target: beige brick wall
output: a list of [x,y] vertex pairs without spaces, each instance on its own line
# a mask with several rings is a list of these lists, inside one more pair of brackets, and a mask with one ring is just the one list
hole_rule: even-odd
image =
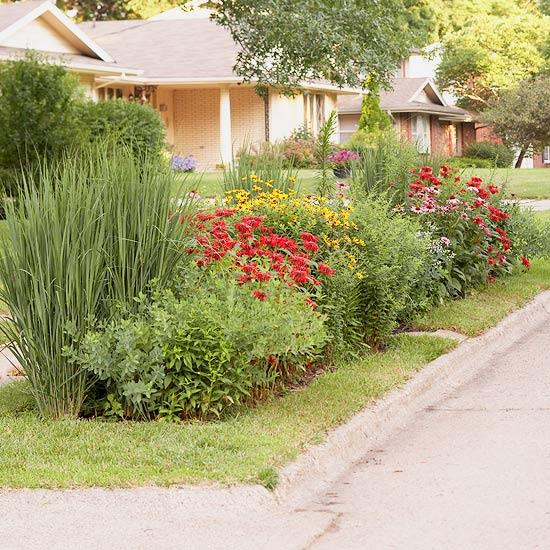
[[219,89],[206,89],[178,90],[174,91],[174,152],[184,155],[192,155],[199,161],[201,169],[210,169],[220,162],[219,131],[219,103],[220,93]]
[[232,120],[231,128],[233,147],[235,154],[245,144],[251,145],[255,144],[259,144],[265,141],[265,115],[264,102],[258,95],[253,88],[245,88],[239,87],[230,89],[231,114]]

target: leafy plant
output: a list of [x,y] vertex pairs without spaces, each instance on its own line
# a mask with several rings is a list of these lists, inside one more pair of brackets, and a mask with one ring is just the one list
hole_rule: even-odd
[[232,164],[224,167],[223,178],[224,191],[244,189],[250,192],[258,179],[285,192],[296,180],[297,172],[291,159],[286,159],[277,145],[265,144],[259,152],[253,146],[249,144],[244,146],[239,152],[236,159],[234,158]]
[[164,125],[158,113],[150,106],[121,99],[97,102],[88,101],[83,109],[83,122],[89,130],[92,142],[110,139],[118,145],[129,148],[133,151],[136,158],[146,156],[150,162],[153,157],[161,153],[165,144],[165,130]]
[[27,171],[45,157],[52,159],[57,158],[70,148],[81,145],[85,137],[86,129],[77,116],[83,99],[78,80],[61,65],[53,63],[33,52],[28,52],[23,59],[5,61],[0,66],[0,156],[0,166],[2,170],[2,182],[6,191],[10,194],[17,194],[18,174],[24,166]]
[[322,197],[330,195],[333,189],[333,179],[330,171],[332,166],[331,162],[328,158],[333,148],[332,139],[336,130],[337,116],[336,111],[332,111],[327,119],[321,127],[318,134],[318,146],[317,150],[318,168],[316,188],[317,195]]
[[177,264],[186,257],[182,225],[188,206],[181,203],[178,214],[170,216],[172,178],[169,172],[160,172],[157,163],[137,163],[131,152],[114,148],[108,143],[92,147],[77,155],[66,156],[57,164],[42,164],[39,172],[27,175],[18,203],[8,205],[8,222],[7,242],[0,263],[1,296],[10,311],[13,322],[3,327],[12,341],[10,346],[29,380],[41,416],[57,418],[78,415],[90,385],[90,375],[71,360],[68,351],[78,345],[84,335],[97,322],[111,318],[116,312],[136,309],[135,297],[147,291],[152,280],[161,288],[170,281]]
[[104,331],[89,334],[85,340],[79,363],[106,383],[102,404],[104,413],[135,419],[167,418],[176,419],[216,417],[281,382],[290,380],[316,357],[326,338],[322,317],[306,306],[301,295],[277,283],[269,283],[269,296],[264,300],[257,300],[249,290],[234,283],[231,279],[214,275],[203,278],[179,299],[170,292],[156,293],[151,302],[144,302],[138,313],[130,318],[110,323]]
[[465,152],[465,156],[472,159],[480,159],[489,160],[491,166],[502,167],[506,168],[511,166],[514,159],[514,151],[509,147],[503,144],[497,144],[490,142],[474,142],[468,146]]

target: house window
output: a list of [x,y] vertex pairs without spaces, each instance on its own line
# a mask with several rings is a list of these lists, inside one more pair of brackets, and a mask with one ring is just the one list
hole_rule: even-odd
[[430,152],[430,120],[429,116],[423,115],[412,116],[411,124],[412,132],[412,140],[417,146],[419,152],[424,153]]
[[550,164],[550,144],[549,146],[545,146],[543,150],[543,156],[542,154],[544,164]]

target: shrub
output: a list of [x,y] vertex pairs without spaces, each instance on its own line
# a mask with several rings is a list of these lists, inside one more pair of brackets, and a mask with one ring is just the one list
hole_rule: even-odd
[[315,358],[326,337],[322,318],[305,305],[300,294],[280,284],[268,282],[269,292],[265,299],[256,299],[248,288],[241,287],[226,277],[208,276],[178,299],[170,292],[156,294],[150,303],[144,303],[137,314],[127,319],[110,323],[104,331],[87,335],[80,360],[82,365],[100,378],[106,386],[100,403],[104,413],[137,419],[166,418],[170,419],[205,418],[219,415],[281,382],[293,379],[303,366]]
[[280,145],[282,154],[288,164],[296,168],[315,168],[318,164],[318,160],[316,155],[317,145],[317,140],[312,137],[307,139],[295,137],[290,137],[283,140]]
[[[0,265],[1,293],[14,321],[5,328],[13,341],[12,348],[28,378],[41,415],[45,417],[78,416],[90,383],[89,375],[72,362],[66,352],[77,344],[95,322],[110,318],[119,308],[133,310],[136,306],[134,298],[147,290],[152,279],[162,288],[171,278],[177,264],[186,256],[183,244],[175,246],[182,238],[180,216],[169,216],[172,179],[169,173],[160,173],[157,166],[136,162],[131,152],[95,146],[75,156],[68,156],[54,166],[43,165],[39,173],[29,175],[17,204],[8,205],[8,239]],[[185,214],[186,204],[179,206]]]
[[485,159],[491,161],[492,165],[498,167],[510,167],[514,159],[514,151],[509,147],[503,144],[497,144],[490,142],[474,142],[468,146],[465,152],[465,156],[469,158]]
[[471,168],[475,168],[490,169],[495,167],[494,162],[490,159],[471,157],[454,157],[449,159],[448,159],[447,163],[458,169]]
[[512,204],[504,204],[502,208],[506,211],[509,216],[506,225],[507,232],[510,239],[514,246],[516,256],[522,255],[528,257],[550,257],[550,222],[536,217],[533,211],[525,208],[516,203]]
[[0,157],[0,166],[2,170],[2,183],[9,194],[15,194],[18,175],[23,166],[28,169],[40,159],[54,159],[73,146],[78,146],[83,142],[86,128],[79,119],[78,115],[82,98],[77,79],[68,73],[63,66],[51,63],[34,53],[27,53],[24,59],[4,61],[0,66]]
[[509,216],[504,210],[499,188],[493,185],[485,186],[481,178],[473,177],[463,182],[460,177],[455,178],[449,167],[444,166],[436,177],[431,167],[424,167],[418,172],[416,180],[410,184],[410,202],[409,211],[423,222],[424,226],[434,237],[450,249],[452,257],[445,272],[445,280],[440,281],[449,296],[463,296],[466,291],[487,281],[494,281],[496,277],[510,272],[517,256],[507,231]]
[[90,133],[91,142],[102,141],[108,138],[112,139],[117,145],[130,148],[137,158],[145,157],[150,161],[162,152],[165,144],[165,129],[159,114],[150,106],[121,99],[98,102],[87,102],[84,108],[83,120]]

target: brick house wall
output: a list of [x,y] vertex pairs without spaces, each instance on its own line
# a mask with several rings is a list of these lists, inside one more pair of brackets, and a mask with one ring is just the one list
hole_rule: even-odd
[[452,138],[452,131],[453,133],[452,123],[447,121],[441,121],[435,116],[431,116],[430,119],[431,143],[431,152],[448,157],[453,156],[454,154]]
[[462,150],[464,155],[469,144],[476,142],[476,134],[475,123],[471,122],[466,123],[462,123]]
[[265,141],[265,106],[263,101],[253,88],[232,88],[230,91],[231,115],[231,129],[233,146],[235,153],[245,145],[249,145],[261,143]]
[[502,144],[502,139],[495,134],[490,126],[482,125],[478,125],[476,128],[476,142],[490,142],[496,144]]

